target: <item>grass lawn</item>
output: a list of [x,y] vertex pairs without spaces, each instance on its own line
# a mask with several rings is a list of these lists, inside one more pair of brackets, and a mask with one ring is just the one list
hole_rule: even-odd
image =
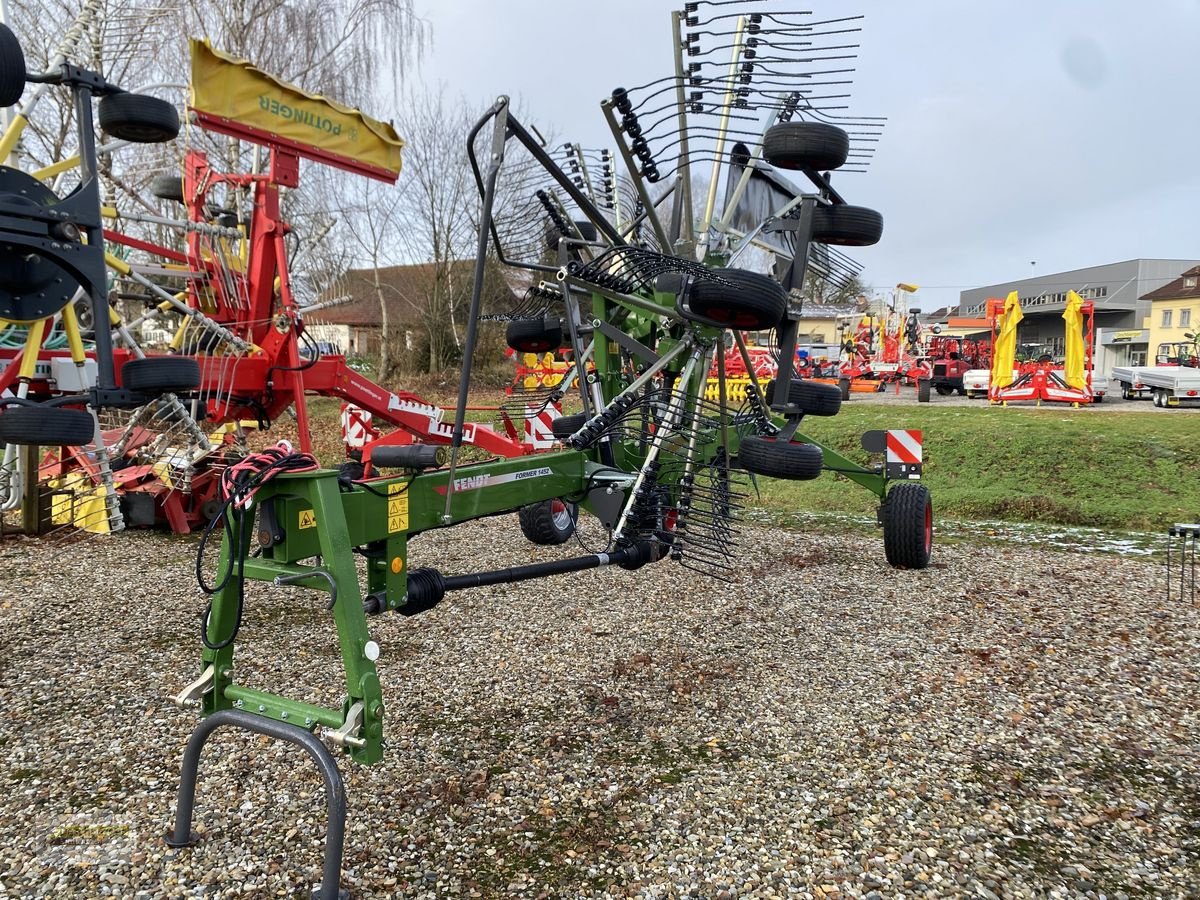
[[[804,420],[803,433],[857,460],[865,459],[858,441],[865,430],[893,428],[922,429],[924,450],[924,482],[932,492],[939,517],[1028,521],[1136,530],[1158,530],[1175,521],[1195,521],[1200,514],[1200,421],[1191,415],[1042,408],[1001,409],[985,407],[888,406],[848,403],[836,417]],[[759,481],[763,505],[772,509],[867,514],[875,508],[874,496],[834,474],[809,482]]]
[[[939,517],[1051,523],[1117,529],[1158,531],[1175,521],[1195,521],[1200,515],[1200,420],[1195,415],[1060,409],[914,406],[881,405],[860,402],[846,404],[836,417],[805,419],[801,432],[865,464],[867,458],[858,444],[862,432],[873,429],[908,428],[923,431],[925,477]],[[875,496],[834,473],[813,481],[798,483],[759,478],[760,506],[779,513],[874,514]],[[342,457],[336,400],[314,399],[309,402],[316,424],[316,449],[323,462],[335,465]],[[420,392],[433,401],[453,406],[453,384],[443,391],[430,384]],[[498,404],[503,392],[493,390],[471,397],[475,405]],[[490,412],[467,413],[472,421],[490,421]]]

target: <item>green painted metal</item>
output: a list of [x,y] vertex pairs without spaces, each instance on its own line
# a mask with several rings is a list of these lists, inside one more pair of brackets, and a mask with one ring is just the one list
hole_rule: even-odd
[[813,444],[822,450],[824,467],[844,476],[877,495],[881,501],[885,500],[889,481],[882,472],[866,468],[827,446],[808,436],[797,433],[794,438],[801,442]]

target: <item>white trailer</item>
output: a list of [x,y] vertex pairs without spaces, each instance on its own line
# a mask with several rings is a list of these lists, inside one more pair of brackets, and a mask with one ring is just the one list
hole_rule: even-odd
[[1200,368],[1185,366],[1166,366],[1113,367],[1113,380],[1119,384],[1122,397],[1126,399],[1138,399],[1150,397],[1158,407],[1170,407],[1200,403]]
[[1110,375],[1119,390],[1122,399],[1144,399],[1150,395],[1150,389],[1142,380],[1143,373],[1152,370],[1156,367],[1138,366],[1114,366]]
[[1146,367],[1141,373],[1141,382],[1151,394],[1155,407],[1170,408],[1182,405],[1200,405],[1200,368],[1185,366]]

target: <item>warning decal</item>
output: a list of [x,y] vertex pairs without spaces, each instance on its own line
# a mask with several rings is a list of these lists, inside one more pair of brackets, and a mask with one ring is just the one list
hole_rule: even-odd
[[409,523],[409,503],[406,484],[400,483],[388,484],[388,532],[393,533],[406,531]]
[[299,511],[299,521],[298,525],[299,529],[307,529],[316,527],[317,521],[314,510],[308,509]]

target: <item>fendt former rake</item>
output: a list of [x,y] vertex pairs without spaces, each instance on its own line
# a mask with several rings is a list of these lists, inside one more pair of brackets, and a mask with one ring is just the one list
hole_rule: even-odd
[[[888,461],[863,467],[799,432],[803,418],[838,413],[839,388],[793,379],[799,288],[810,270],[834,279],[856,270],[834,247],[870,245],[879,239],[883,220],[871,209],[848,205],[825,173],[871,156],[847,131],[869,143],[880,129],[878,120],[831,120],[829,87],[842,82],[852,19],[818,22],[806,13],[777,13],[764,3],[734,16],[724,3],[691,3],[676,16],[675,75],[637,90],[617,89],[601,106],[618,146],[617,154],[568,153],[566,168],[516,118],[502,96],[472,130],[467,144],[483,202],[475,274],[455,423],[447,458],[429,445],[376,448],[371,463],[394,474],[354,480],[285,450],[245,460],[226,480],[219,584],[211,592],[198,677],[176,698],[204,715],[188,746],[171,845],[188,845],[200,751],[212,730],[226,725],[292,741],[315,757],[327,781],[331,818],[321,896],[336,898],[345,810],[341,781],[327,744],[368,765],[384,755],[384,694],[375,665],[383,650],[370,636],[369,618],[392,610],[408,616],[434,608],[450,592],[614,565],[633,571],[668,558],[718,578],[739,564],[736,517],[755,476],[808,480],[834,470],[878,495],[886,556],[895,567],[923,568],[931,558],[932,504],[920,476],[919,435],[908,431],[864,434],[863,447]],[[562,448],[522,458],[466,464],[460,454],[486,266],[492,252],[506,265],[528,268],[539,278],[507,320],[508,343],[517,351],[569,350],[581,412],[553,423]],[[245,685],[235,679],[235,653],[250,581],[323,593],[337,629],[345,671],[344,700],[332,709]],[[578,507],[599,520],[610,536],[603,550],[513,568],[457,574],[409,566],[409,538],[421,532],[518,509],[526,535],[543,543],[559,543]],[[725,346],[737,347],[751,374],[743,332],[765,330],[777,333],[779,378],[766,386],[752,378],[743,404],[731,405],[724,381]],[[786,264],[772,276],[735,265],[757,247]],[[692,171],[711,163],[708,197],[692,206]],[[722,374],[715,401],[704,396],[712,365]],[[356,573],[354,552],[366,558],[365,585]],[[803,176],[806,191],[788,182],[779,169]]]

